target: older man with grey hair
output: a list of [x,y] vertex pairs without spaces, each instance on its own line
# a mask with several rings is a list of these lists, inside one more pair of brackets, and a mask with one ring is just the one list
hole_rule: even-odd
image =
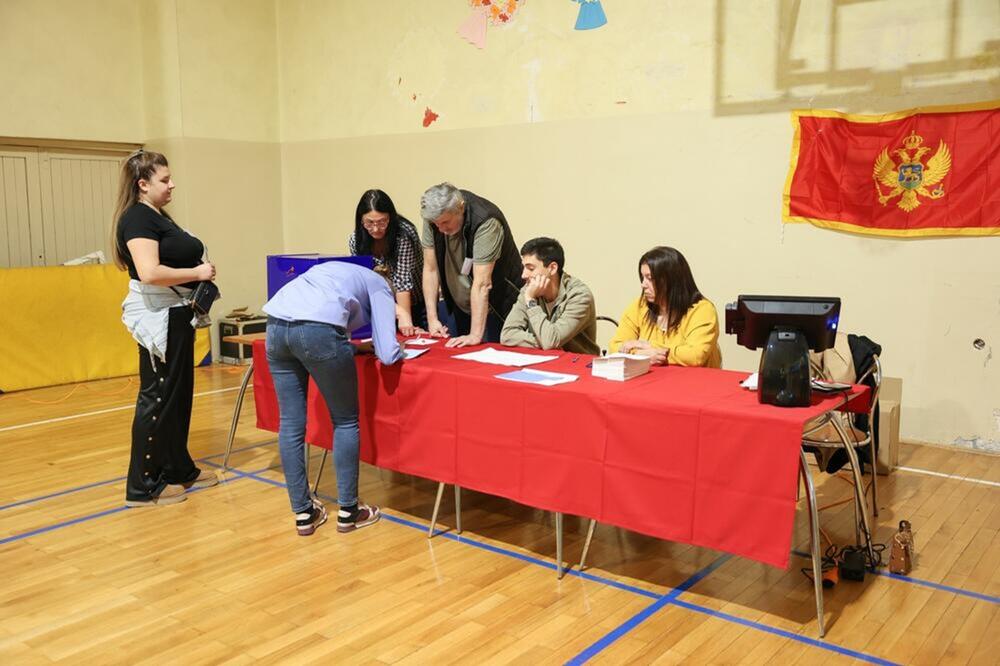
[[[421,215],[424,221],[421,241],[424,255],[423,284],[430,335],[437,337],[452,336],[445,346],[460,347],[489,342],[499,342],[502,325],[518,296],[521,268],[521,259],[506,219],[498,207],[486,199],[448,183],[441,183],[426,190],[421,199]],[[452,331],[441,322],[436,307],[439,286],[454,326]]]

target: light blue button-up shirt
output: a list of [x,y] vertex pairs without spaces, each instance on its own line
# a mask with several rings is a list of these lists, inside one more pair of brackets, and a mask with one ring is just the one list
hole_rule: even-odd
[[350,332],[371,322],[373,343],[376,354],[382,363],[391,364],[401,359],[403,353],[396,336],[395,299],[385,279],[367,268],[346,262],[331,261],[314,266],[281,288],[263,307],[264,313],[286,321],[315,321],[343,327]]

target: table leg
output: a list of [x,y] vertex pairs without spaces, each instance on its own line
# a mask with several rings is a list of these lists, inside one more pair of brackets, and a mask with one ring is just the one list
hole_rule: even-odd
[[579,570],[583,571],[585,567],[585,562],[595,530],[597,520],[591,519],[589,525],[584,547],[582,553],[579,565]]
[[564,575],[563,560],[563,515],[560,511],[555,513],[556,533],[556,561],[557,579],[561,579]]
[[433,509],[430,525],[428,531],[428,538],[432,538],[434,535],[434,531],[445,486],[444,482],[439,482],[436,498]]
[[318,489],[319,483],[323,473],[325,465],[329,452],[328,450],[324,449],[323,452],[313,488],[313,494],[316,495],[318,494]]
[[223,470],[228,472],[228,463],[230,456],[245,394],[247,389],[248,384],[253,374],[254,366],[252,358],[244,374],[239,392],[238,393],[227,441],[227,445],[223,465]]
[[455,509],[456,533],[460,534],[462,533],[461,514],[461,487],[457,485],[454,486],[455,502]]
[[[873,515],[877,518],[879,514],[877,499],[877,475],[878,477],[876,453],[874,443],[874,431],[872,430],[869,435],[869,456],[871,461],[872,489],[872,503]],[[872,418],[869,421],[869,428],[874,429]]]
[[822,570],[822,564],[820,548],[819,521],[815,488],[808,469],[808,465],[804,451],[800,451],[800,469],[803,481],[806,488],[806,497],[810,526],[810,550],[812,562],[813,577],[819,635],[822,639],[825,635],[825,627],[823,605]]

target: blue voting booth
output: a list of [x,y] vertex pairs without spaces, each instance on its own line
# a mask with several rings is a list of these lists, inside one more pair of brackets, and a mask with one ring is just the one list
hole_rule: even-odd
[[[374,260],[372,256],[366,255],[355,256],[327,255],[315,253],[297,254],[269,255],[266,258],[267,278],[267,298],[269,299],[286,284],[317,264],[333,261],[343,261],[363,266],[370,269],[374,268]],[[371,328],[369,324],[352,332],[352,339],[366,338],[371,336]]]

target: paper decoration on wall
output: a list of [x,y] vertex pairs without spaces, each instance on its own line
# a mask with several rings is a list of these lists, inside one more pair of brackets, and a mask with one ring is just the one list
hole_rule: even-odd
[[428,127],[440,116],[427,107],[426,106],[423,121],[423,127]]
[[601,0],[572,0],[581,4],[575,26],[575,30],[587,30],[599,28],[607,23],[607,19],[601,4]]
[[468,0],[472,10],[466,19],[458,28],[459,35],[481,50],[485,47],[487,24],[504,25],[510,22],[526,0]]

